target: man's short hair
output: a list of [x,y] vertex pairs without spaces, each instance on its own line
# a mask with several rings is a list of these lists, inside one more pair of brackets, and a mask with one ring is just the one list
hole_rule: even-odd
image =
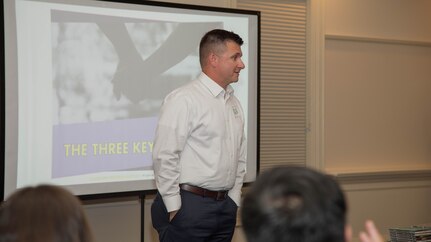
[[221,53],[225,49],[227,41],[232,41],[236,43],[240,46],[243,44],[242,38],[237,34],[231,31],[227,31],[222,29],[215,29],[206,33],[202,38],[200,42],[199,51],[200,63],[203,68],[206,59],[211,52],[217,53]]
[[257,178],[251,189],[247,193],[243,201],[241,217],[244,231],[248,242],[343,242],[345,238],[344,234],[345,228],[347,207],[343,193],[340,187],[333,177],[305,167],[278,167],[265,172]]

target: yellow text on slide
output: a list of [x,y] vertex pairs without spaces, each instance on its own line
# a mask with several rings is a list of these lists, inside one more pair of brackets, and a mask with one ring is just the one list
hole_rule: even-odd
[[153,148],[153,142],[145,141],[141,141],[137,142],[133,142],[133,153],[143,153],[152,152]]
[[110,143],[106,143],[92,144],[93,148],[93,154],[96,155],[106,155],[123,154],[127,154],[129,153],[128,148],[128,142],[114,142]]
[[[65,154],[66,157],[87,156],[88,152],[94,156],[113,155],[126,155],[130,152],[137,154],[145,154],[153,151],[153,142],[149,141],[134,141],[133,143],[125,142],[112,142],[102,143],[84,144],[64,144]],[[89,151],[87,150],[91,147]]]
[[87,149],[88,145],[86,144],[64,144],[65,151],[66,157],[73,156],[86,156],[87,154]]

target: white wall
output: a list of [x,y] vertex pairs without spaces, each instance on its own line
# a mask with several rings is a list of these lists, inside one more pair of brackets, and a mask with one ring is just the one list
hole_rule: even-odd
[[325,160],[327,170],[337,172],[388,170],[408,170],[431,169],[431,111],[429,107],[431,86],[431,27],[431,1],[421,0],[384,0],[380,1],[366,0],[326,0],[325,90]]
[[125,241],[130,242],[140,242],[141,224],[141,205],[138,197],[127,197],[127,198],[92,201],[93,204],[88,204],[84,206],[94,235],[97,242],[121,242]]
[[357,241],[357,232],[362,229],[364,220],[370,218],[375,220],[386,238],[388,238],[388,228],[395,227],[426,224],[431,224],[431,157],[431,94],[431,16],[431,0],[325,0],[325,73],[324,77],[325,127],[325,171],[336,174],[346,192],[350,207],[349,220],[353,227]]
[[381,0],[377,1],[371,0],[325,0],[326,9],[325,20],[326,34],[348,35],[364,37],[375,37],[389,39],[399,39],[419,41],[431,41],[431,30],[430,32],[431,18],[430,12],[431,6],[431,1],[425,0]]

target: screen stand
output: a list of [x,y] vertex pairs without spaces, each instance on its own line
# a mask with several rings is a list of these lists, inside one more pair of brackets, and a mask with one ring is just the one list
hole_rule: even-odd
[[140,241],[143,242],[144,242],[144,235],[145,217],[145,194],[140,194],[139,197],[139,199],[141,207],[140,230]]

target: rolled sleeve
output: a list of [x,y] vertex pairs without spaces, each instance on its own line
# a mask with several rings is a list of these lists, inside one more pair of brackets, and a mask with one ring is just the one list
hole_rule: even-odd
[[168,197],[162,197],[163,199],[163,201],[168,212],[170,212],[175,211],[180,209],[182,204],[181,203],[181,198],[179,194],[174,196]]

